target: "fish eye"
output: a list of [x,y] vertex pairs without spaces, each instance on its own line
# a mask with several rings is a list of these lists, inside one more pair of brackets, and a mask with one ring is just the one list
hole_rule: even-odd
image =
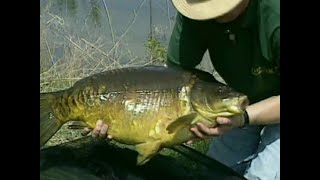
[[222,89],[221,85],[219,88],[218,86],[218,92],[221,93],[223,89]]

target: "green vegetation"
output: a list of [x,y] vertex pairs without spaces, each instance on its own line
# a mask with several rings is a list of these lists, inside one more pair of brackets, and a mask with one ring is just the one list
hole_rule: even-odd
[[146,45],[147,51],[153,61],[163,64],[165,63],[167,52],[167,50],[164,45],[162,45],[160,41],[157,39],[153,37],[149,37],[147,40]]

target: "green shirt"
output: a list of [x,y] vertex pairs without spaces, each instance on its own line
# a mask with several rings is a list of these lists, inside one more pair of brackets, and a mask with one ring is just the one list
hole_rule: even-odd
[[274,95],[280,95],[280,0],[250,0],[247,10],[235,21],[228,23],[219,23],[214,20],[200,21],[192,20],[179,14],[177,16],[176,22],[169,44],[167,61],[187,68],[193,68],[200,63],[206,50],[208,50],[212,64],[228,85],[248,95],[251,103],[256,102]]

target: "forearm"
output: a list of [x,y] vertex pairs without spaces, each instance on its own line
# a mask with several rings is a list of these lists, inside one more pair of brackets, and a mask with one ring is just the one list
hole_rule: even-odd
[[280,95],[278,96],[274,96],[256,103],[251,105],[247,107],[247,111],[249,116],[250,121],[249,125],[262,125],[275,124],[280,123]]

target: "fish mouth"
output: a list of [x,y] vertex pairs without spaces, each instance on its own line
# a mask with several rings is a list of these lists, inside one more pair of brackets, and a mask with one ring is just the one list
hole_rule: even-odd
[[244,111],[249,104],[249,101],[247,96],[241,96],[237,98],[237,103],[233,105],[227,107],[227,110],[232,113],[236,114],[240,114],[244,113]]
[[229,112],[236,114],[242,113],[243,111],[239,106],[233,105],[235,106],[230,106],[227,108]]
[[247,96],[240,96],[238,102],[239,100],[240,106],[240,108],[244,110],[245,109],[249,106],[249,100]]

